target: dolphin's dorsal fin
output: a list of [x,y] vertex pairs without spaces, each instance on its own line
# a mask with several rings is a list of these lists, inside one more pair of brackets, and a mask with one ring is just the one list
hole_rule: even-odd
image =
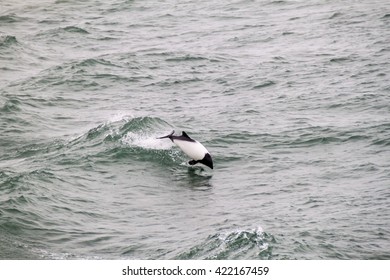
[[185,131],[182,131],[182,137],[185,137],[192,140],[187,134]]

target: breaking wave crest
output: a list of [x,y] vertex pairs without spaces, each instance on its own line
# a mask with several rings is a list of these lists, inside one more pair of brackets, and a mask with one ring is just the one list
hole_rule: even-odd
[[272,256],[272,246],[276,241],[272,234],[264,232],[262,228],[259,227],[255,229],[245,230],[239,229],[227,232],[214,234],[208,237],[204,242],[189,249],[189,251],[181,254],[176,258],[181,259],[251,259],[255,258],[262,259],[270,259]]
[[126,116],[118,120],[110,121],[92,128],[87,132],[70,141],[67,145],[70,149],[74,149],[85,154],[85,150],[89,150],[88,156],[94,158],[99,161],[125,159],[143,161],[155,161],[165,164],[174,162],[177,155],[174,151],[171,151],[172,145],[171,141],[162,141],[156,138],[172,130],[171,125],[165,121],[157,117],[132,117]]

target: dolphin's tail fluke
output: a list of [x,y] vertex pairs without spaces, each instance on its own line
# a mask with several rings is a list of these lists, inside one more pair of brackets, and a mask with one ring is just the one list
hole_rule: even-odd
[[173,135],[175,131],[173,130],[170,134],[165,136],[159,137],[157,137],[157,139],[161,139],[168,138],[172,141],[173,141],[172,138]]

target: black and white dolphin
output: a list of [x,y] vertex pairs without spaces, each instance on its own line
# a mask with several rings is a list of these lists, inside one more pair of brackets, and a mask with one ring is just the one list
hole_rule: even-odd
[[158,139],[168,138],[174,143],[186,154],[193,159],[188,164],[193,165],[200,163],[213,169],[213,162],[210,154],[206,148],[199,142],[191,138],[183,131],[181,136],[177,136],[173,135],[175,131],[171,131],[173,132],[168,135],[157,138]]

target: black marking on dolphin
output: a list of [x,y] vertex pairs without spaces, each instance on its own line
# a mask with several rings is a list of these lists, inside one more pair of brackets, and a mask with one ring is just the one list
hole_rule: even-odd
[[209,153],[206,153],[203,159],[201,160],[192,160],[188,162],[190,165],[194,165],[198,163],[201,163],[211,168],[212,170],[213,168],[213,164],[211,156]]

